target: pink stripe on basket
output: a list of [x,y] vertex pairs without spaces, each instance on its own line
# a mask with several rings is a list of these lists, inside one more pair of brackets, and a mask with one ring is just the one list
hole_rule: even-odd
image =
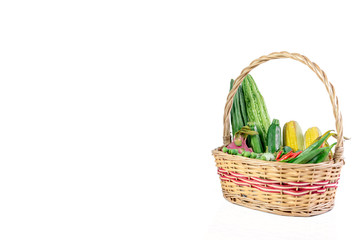
[[242,186],[246,186],[251,187],[251,185],[247,183],[241,182],[243,181],[236,180],[232,180],[230,181],[238,185]]
[[337,188],[338,181],[333,183],[329,183],[329,181],[321,181],[313,183],[301,182],[282,182],[281,184],[277,181],[255,177],[246,177],[246,175],[234,172],[229,172],[223,169],[219,168],[218,173],[222,181],[230,181],[240,186],[245,186],[255,188],[261,191],[272,193],[279,193],[291,195],[296,196],[302,196],[308,194],[322,194],[326,192],[330,188]]
[[298,189],[303,190],[312,190],[312,191],[321,189],[323,187],[319,186],[307,186],[305,187],[301,187]]
[[234,176],[229,175],[231,174],[223,174],[223,176],[225,176],[230,179],[238,179]]
[[319,190],[318,190],[312,193],[325,193],[326,191],[326,189],[321,189]]
[[337,186],[338,182],[333,182],[335,183],[330,183],[324,186],[324,188],[332,188]]
[[230,179],[226,178],[228,177],[220,176],[220,179],[223,181],[230,181]]
[[268,184],[272,184],[279,183],[278,181],[271,180],[259,178],[257,177],[251,177],[251,179],[255,180],[262,183]]
[[277,193],[281,193],[281,190],[267,187],[257,185],[253,185],[253,187],[262,191],[266,192]]
[[259,182],[252,180],[245,179],[241,179],[242,181],[247,183],[255,185],[259,184]]
[[299,191],[287,190],[283,190],[283,193],[295,196],[300,196],[305,195],[310,193],[311,192],[307,190]]
[[219,168],[218,167],[218,172],[223,173],[228,173],[226,170]]
[[288,182],[287,184],[294,186],[298,186],[298,187],[302,186],[306,186],[310,185],[310,183],[304,182]]
[[230,172],[231,175],[239,178],[249,178],[245,176],[245,175],[233,172]]
[[313,183],[315,185],[325,185],[329,183],[329,181],[321,181]]
[[270,185],[270,187],[282,190],[288,190],[295,189],[298,187],[294,186],[285,185],[283,184],[284,185],[276,184],[268,184],[269,187]]

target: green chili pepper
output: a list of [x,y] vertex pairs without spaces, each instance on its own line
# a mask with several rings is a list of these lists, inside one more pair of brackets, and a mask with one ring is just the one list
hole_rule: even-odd
[[[319,148],[325,140],[329,137],[330,133],[330,131],[322,137],[317,141],[311,145],[307,148],[300,154],[294,159],[292,159],[289,161],[286,162],[291,163],[299,163],[299,161],[301,161],[301,163],[305,163],[307,162],[303,162],[303,156],[307,156],[313,151]],[[298,159],[302,159],[301,160],[297,161]],[[311,157],[308,161],[312,159]],[[315,157],[314,155],[313,157]]]
[[324,150],[324,152],[316,156],[307,163],[320,163],[324,161],[327,157],[330,151],[335,144],[336,146],[336,142],[334,143],[330,146],[323,148]]
[[322,148],[313,150],[312,151],[305,154],[303,154],[303,153],[298,156],[300,157],[295,158],[295,160],[290,162],[300,164],[302,164],[306,163],[313,158],[319,154],[322,154],[324,152],[324,148]]
[[327,134],[322,137],[322,138],[311,145],[302,152],[298,157],[302,157],[300,156],[305,155],[315,149],[318,149],[322,144],[328,137],[330,134],[330,132],[327,133]]

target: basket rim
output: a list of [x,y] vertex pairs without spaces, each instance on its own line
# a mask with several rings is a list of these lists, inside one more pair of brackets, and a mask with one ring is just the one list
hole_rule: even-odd
[[222,156],[224,160],[228,161],[232,161],[244,163],[251,165],[260,165],[284,168],[292,168],[296,169],[303,168],[314,168],[312,169],[321,168],[325,168],[331,166],[335,166],[339,165],[340,166],[344,165],[344,161],[337,161],[331,160],[324,162],[313,164],[303,164],[289,163],[283,162],[269,161],[257,159],[250,158],[237,155],[231,155],[227,153],[222,152],[221,149],[224,145],[219,147],[212,150],[212,155],[215,155]]

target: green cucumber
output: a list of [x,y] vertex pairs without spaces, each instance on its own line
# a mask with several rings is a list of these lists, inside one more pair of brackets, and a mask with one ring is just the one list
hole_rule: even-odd
[[[239,131],[244,125],[244,123],[242,119],[240,107],[239,93],[237,91],[233,98],[233,103],[230,114],[231,123],[232,127],[232,132],[234,136],[237,131]],[[231,79],[230,86],[230,91],[233,87],[234,81],[235,80]]]
[[[259,134],[255,135],[252,135],[248,136],[249,141],[249,145],[255,153],[262,153],[264,152],[261,140]],[[252,131],[254,131],[258,132],[258,127],[257,129],[256,123],[252,122],[248,122],[248,125]]]

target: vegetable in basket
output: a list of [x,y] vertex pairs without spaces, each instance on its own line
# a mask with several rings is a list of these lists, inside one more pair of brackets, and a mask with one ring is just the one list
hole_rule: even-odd
[[296,163],[301,164],[306,163],[316,156],[316,155],[321,153],[322,152],[317,150],[321,150],[324,149],[319,147],[327,140],[330,135],[330,131],[328,131],[322,138],[311,145],[307,148],[300,154],[295,158],[293,158],[287,161],[287,162],[292,163]]
[[240,107],[241,114],[244,125],[248,122],[247,110],[246,107],[244,94],[243,89],[243,85],[242,83],[239,87],[238,92],[239,93]]
[[293,150],[292,149],[292,148],[288,146],[284,146],[283,149],[283,153],[285,154]]
[[[250,135],[249,138],[249,144],[251,148],[252,148],[255,153],[260,153],[264,152],[262,144],[260,138],[259,134],[255,134],[257,135]],[[255,122],[249,122],[248,125],[252,131],[254,131],[258,132],[257,127]]]
[[308,129],[307,129],[305,133],[305,146],[306,148],[310,146],[315,140],[322,135],[320,129],[317,127],[312,127]]
[[294,154],[292,150],[291,151],[278,158],[277,161],[283,161],[288,159],[291,158],[292,155]]
[[250,157],[251,158],[256,158],[258,154],[254,153],[256,152],[251,152]]
[[330,132],[332,131],[329,131],[325,133],[319,140],[315,142],[303,151],[302,155],[305,154],[309,153],[310,152],[315,149],[318,149],[329,137],[331,133]]
[[254,135],[258,135],[258,132],[251,130],[249,126],[243,126],[240,130],[236,132],[234,137],[234,141],[227,146],[227,148],[232,149],[243,149],[246,151],[253,152],[253,150],[247,146],[246,141],[247,137],[250,136]]
[[321,148],[322,150],[323,148],[323,152],[319,154],[312,159],[308,162],[306,163],[320,163],[326,160],[327,159],[332,148],[332,147],[336,145],[336,142],[331,145],[327,147]]
[[255,122],[258,129],[258,131],[263,147],[267,146],[266,139],[268,129],[270,125],[270,118],[265,104],[264,99],[259,90],[254,80],[249,73],[244,79],[242,88],[244,94],[245,102],[247,113],[247,115],[249,122]]
[[[236,92],[233,98],[233,103],[230,114],[232,130],[233,134],[235,134],[244,124],[241,117],[240,107],[239,102],[238,100],[239,96],[238,92]],[[233,87],[234,80],[232,79],[231,79],[230,86],[230,91]]]
[[335,143],[328,147],[327,147],[320,148],[313,150],[302,156],[294,160],[293,163],[305,164],[308,163],[319,163],[324,161],[327,157],[332,147],[336,145],[336,143]]
[[292,163],[302,164],[306,163],[316,156],[324,151],[324,149],[322,148],[317,148],[319,149],[315,149],[311,151],[306,154],[300,154],[300,156],[292,161]]
[[268,130],[267,135],[267,141],[268,151],[272,153],[273,153],[277,152],[280,148],[281,144],[281,131],[280,124],[278,119],[273,119],[273,121]]
[[304,150],[304,137],[301,129],[299,124],[295,121],[290,121],[285,124],[283,128],[283,144],[292,148],[293,151]]
[[[327,135],[326,139],[325,140],[321,145],[320,147],[329,147],[329,145],[327,141],[330,136],[334,137],[336,140],[338,136],[336,133],[332,133],[333,130],[330,130],[328,131],[322,135],[316,138],[314,141],[315,142],[317,141],[326,135]],[[331,149],[329,153],[331,158],[333,157],[333,154]],[[344,140],[350,140],[350,138],[343,136]],[[326,134],[331,133],[328,135]]]
[[229,149],[235,149],[243,151],[248,151],[252,152],[253,150],[246,145],[246,141],[243,140],[242,143],[244,143],[240,146],[236,146],[234,142],[231,142],[229,145],[225,146]]
[[275,160],[276,160],[280,159],[281,155],[282,157],[283,151],[284,150],[281,150],[277,152],[276,155]]
[[271,161],[275,160],[275,156],[271,153],[264,153],[263,155],[262,153],[261,159],[269,161]]
[[246,157],[250,157],[251,156],[251,152],[247,151],[244,151],[242,155],[242,156]]
[[233,155],[237,155],[239,153],[237,149],[231,149],[230,148],[229,153]]

